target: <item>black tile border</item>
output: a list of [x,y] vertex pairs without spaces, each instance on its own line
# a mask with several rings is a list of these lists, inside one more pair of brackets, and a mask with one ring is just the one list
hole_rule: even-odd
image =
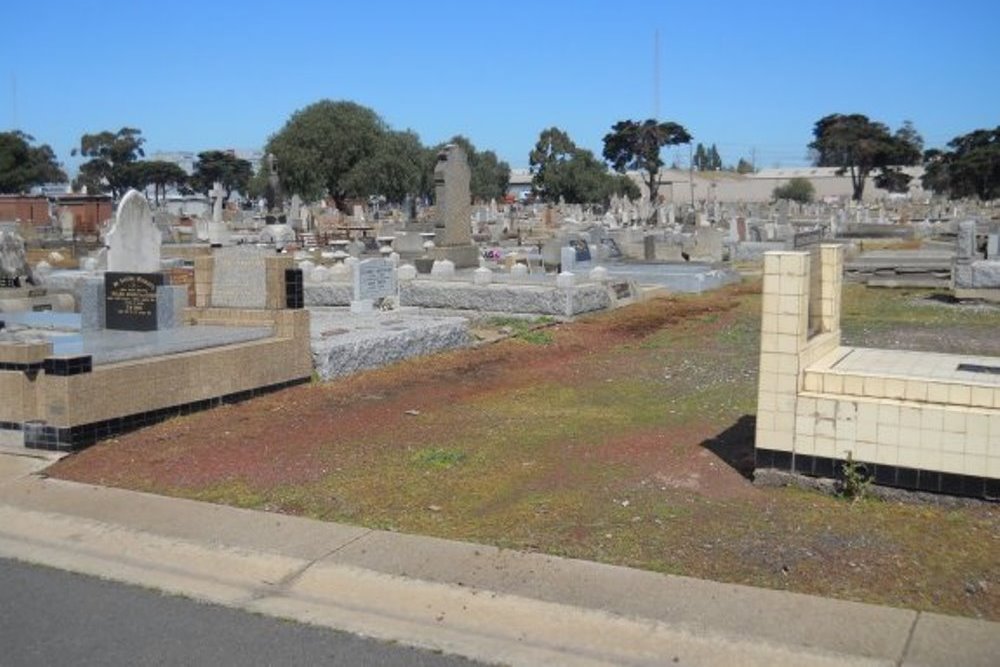
[[[29,421],[23,424],[9,424],[13,430],[23,430],[25,448],[65,452],[81,450],[103,439],[155,424],[176,416],[191,414],[226,404],[231,404],[290,387],[309,382],[311,378],[305,377],[212,398],[87,424],[64,428],[49,426],[42,422]],[[5,424],[0,421],[0,428]]]
[[91,355],[79,355],[81,356],[63,357],[49,357],[44,360],[44,370],[47,375],[60,376],[70,376],[92,372],[93,365]]
[[286,308],[291,309],[300,309],[304,308],[304,277],[302,269],[285,269],[285,286]]
[[[910,490],[976,498],[995,501],[1000,500],[1000,479],[948,473],[860,461],[855,461],[861,472],[878,485]],[[755,448],[755,469],[772,469],[814,477],[843,479],[844,460],[793,453],[787,451]]]
[[23,363],[5,362],[0,362],[0,371],[8,371],[23,372],[30,375],[38,372],[44,368],[44,362]]

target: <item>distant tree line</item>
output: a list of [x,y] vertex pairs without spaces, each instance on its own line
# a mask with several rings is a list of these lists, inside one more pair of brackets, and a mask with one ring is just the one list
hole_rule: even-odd
[[[329,196],[341,207],[350,201],[376,196],[398,203],[408,196],[433,198],[433,170],[437,154],[445,144],[425,146],[413,130],[394,130],[371,109],[349,101],[322,100],[293,113],[283,127],[268,139],[264,151],[275,154],[283,190],[310,199]],[[808,147],[816,166],[831,167],[851,178],[854,199],[861,200],[868,177],[879,187],[894,192],[908,192],[911,178],[901,167],[923,164],[926,169],[921,181],[925,189],[950,198],[975,197],[986,200],[1000,198],[1000,127],[977,130],[950,140],[946,149],[924,150],[922,137],[908,120],[895,130],[864,115],[834,113],[816,121]],[[529,155],[533,192],[541,200],[577,203],[603,203],[616,194],[637,198],[640,192],[626,172],[639,172],[652,200],[657,200],[663,147],[690,144],[693,136],[678,122],[648,120],[618,120],[604,137],[601,157],[576,145],[565,131],[557,127],[544,128]],[[153,188],[157,200],[171,185],[184,191],[207,193],[217,181],[222,184],[227,199],[235,190],[253,197],[263,195],[268,176],[230,151],[211,150],[200,153],[191,176],[169,161],[145,160],[144,137],[138,128],[124,127],[118,130],[84,134],[72,154],[84,157],[73,187],[119,197],[129,188]],[[66,176],[51,147],[20,131],[0,132],[0,194],[18,193],[46,183],[65,181]],[[461,144],[470,162],[472,199],[483,201],[502,198],[508,189],[510,168],[493,150],[479,150],[469,138],[456,134],[447,143]],[[690,167],[702,171],[733,169],[741,174],[754,171],[754,165],[741,157],[735,168],[724,166],[716,145],[696,144]],[[801,200],[807,196],[801,184],[787,184],[795,187],[777,192]]]

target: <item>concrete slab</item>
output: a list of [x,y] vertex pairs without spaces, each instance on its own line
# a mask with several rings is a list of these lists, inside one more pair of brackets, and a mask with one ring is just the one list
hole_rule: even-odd
[[15,336],[26,338],[43,338],[53,342],[53,355],[90,355],[94,365],[104,364],[148,357],[178,353],[270,338],[273,334],[273,327],[245,327],[206,325],[186,326],[147,332],[107,330],[80,332],[80,314],[64,313],[28,313],[5,314],[5,321]]
[[946,665],[961,665],[965,667],[995,667],[1000,661],[1000,631],[996,623],[929,613],[923,613],[917,622],[909,648],[902,664],[915,666]]
[[802,665],[863,664],[867,665],[988,664],[1000,651],[1000,628],[997,624],[692,579],[459,542],[406,535],[47,479],[36,474],[38,463],[0,455],[0,554],[259,612],[509,664],[681,664]]

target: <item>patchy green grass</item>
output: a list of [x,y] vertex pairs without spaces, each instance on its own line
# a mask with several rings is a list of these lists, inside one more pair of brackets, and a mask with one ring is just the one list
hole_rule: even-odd
[[[995,505],[955,508],[886,502],[864,497],[855,502],[791,488],[755,488],[746,476],[751,468],[759,341],[760,298],[751,284],[706,295],[672,297],[566,323],[493,317],[488,326],[510,328],[514,338],[490,346],[419,359],[334,384],[307,385],[228,408],[172,421],[88,450],[56,465],[54,475],[322,519],[491,544],[718,580],[1000,620],[1000,509]],[[926,292],[874,290],[848,284],[844,297],[844,326],[860,344],[898,338],[900,346],[941,341],[971,353],[995,342],[1000,310],[954,307],[927,298]],[[525,344],[518,336],[546,333],[545,346]],[[221,418],[234,443],[228,454],[218,427]]]
[[438,448],[423,449],[415,453],[411,460],[420,466],[435,468],[451,468],[463,462],[467,457],[465,453],[460,451]]

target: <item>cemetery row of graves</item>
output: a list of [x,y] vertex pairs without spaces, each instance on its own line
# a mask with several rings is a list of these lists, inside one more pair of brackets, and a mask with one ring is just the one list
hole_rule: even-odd
[[[995,538],[1000,490],[1000,363],[995,343],[1000,295],[1000,225],[989,205],[894,201],[874,205],[704,202],[691,208],[614,198],[606,211],[573,206],[470,205],[469,168],[461,146],[448,146],[437,157],[435,207],[341,213],[316,202],[274,200],[259,214],[227,210],[219,187],[210,210],[192,220],[152,207],[139,191],[125,194],[95,248],[77,242],[72,226],[5,224],[0,235],[0,439],[7,446],[77,453],[52,470],[69,478],[409,531],[425,532],[715,578],[1000,618]],[[860,496],[870,487],[929,501],[925,506],[866,500],[858,504],[793,489],[756,488],[751,479],[779,484],[810,482]],[[917,541],[933,525],[949,525],[940,539]],[[944,555],[955,542],[963,545],[963,558]]]

